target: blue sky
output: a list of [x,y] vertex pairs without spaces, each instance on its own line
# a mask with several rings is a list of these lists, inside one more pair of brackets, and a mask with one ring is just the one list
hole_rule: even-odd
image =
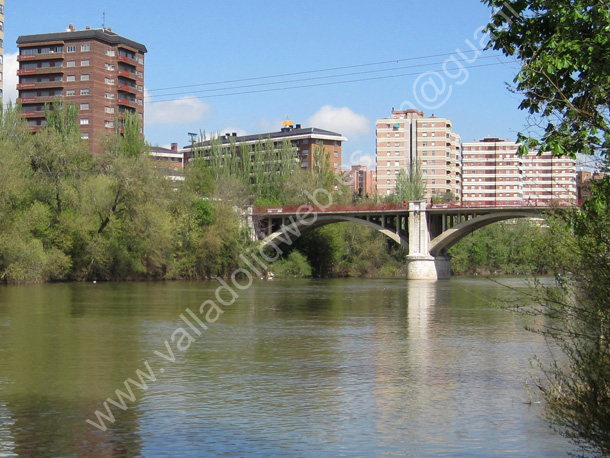
[[[10,97],[16,80],[14,58],[18,35],[64,31],[71,22],[78,29],[101,27],[105,10],[105,23],[116,33],[147,45],[145,80],[147,95],[145,110],[145,136],[151,144],[165,146],[176,141],[181,147],[189,143],[188,132],[235,132],[253,134],[278,130],[286,117],[305,126],[334,130],[350,138],[344,145],[343,163],[348,164],[363,156],[375,156],[375,120],[389,115],[392,108],[418,107],[426,113],[450,118],[464,142],[490,135],[513,139],[527,124],[527,114],[518,110],[519,97],[505,89],[519,68],[516,63],[489,50],[477,56],[471,49],[484,42],[480,28],[487,23],[491,11],[478,0],[445,0],[376,2],[360,0],[337,0],[296,2],[231,0],[220,2],[185,0],[166,1],[148,0],[89,2],[66,0],[61,2],[6,0],[5,33],[5,92]],[[290,73],[285,77],[259,78]],[[209,89],[237,87],[216,92]],[[241,82],[214,84],[233,80]]]

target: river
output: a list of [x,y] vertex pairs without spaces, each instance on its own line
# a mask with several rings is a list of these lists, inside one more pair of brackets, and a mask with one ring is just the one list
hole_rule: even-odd
[[[216,301],[217,282],[54,284],[0,287],[0,457],[138,457],[276,456],[297,457],[329,456],[490,457],[564,457],[573,448],[541,419],[542,409],[531,386],[530,357],[547,352],[540,337],[524,330],[524,320],[496,307],[495,301],[514,299],[516,293],[485,279],[458,279],[436,282],[393,280],[288,280],[260,281],[241,291],[233,305],[218,307],[204,330],[185,309],[198,313],[205,300]],[[126,392],[125,410],[105,400],[117,400],[116,389]],[[134,395],[124,388],[128,378],[146,383],[145,391],[127,382]],[[524,288],[523,280],[505,279],[511,287]],[[114,416],[114,422],[95,415],[95,411]],[[138,379],[136,370],[150,378]]]

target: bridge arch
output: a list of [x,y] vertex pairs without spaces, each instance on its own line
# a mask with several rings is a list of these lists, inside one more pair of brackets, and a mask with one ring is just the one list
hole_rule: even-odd
[[389,228],[383,227],[375,222],[366,219],[343,215],[328,215],[318,214],[315,221],[307,220],[302,220],[298,218],[289,218],[289,221],[282,225],[280,229],[270,234],[262,240],[263,246],[268,246],[282,244],[286,243],[291,244],[303,233],[331,224],[343,222],[351,222],[363,225],[376,230],[402,246],[408,247],[408,239]]
[[500,221],[521,218],[544,218],[543,214],[539,212],[533,213],[530,211],[523,211],[513,210],[499,213],[492,213],[475,217],[464,221],[443,232],[431,240],[429,246],[429,251],[430,255],[435,257],[440,255],[460,240],[480,228]]

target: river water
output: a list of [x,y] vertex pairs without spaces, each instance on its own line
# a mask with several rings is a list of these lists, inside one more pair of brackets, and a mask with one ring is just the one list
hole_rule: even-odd
[[[104,457],[309,456],[563,457],[573,448],[541,419],[542,406],[529,397],[530,358],[547,350],[539,337],[524,330],[523,319],[498,308],[493,301],[515,299],[515,292],[484,279],[454,279],[441,282],[407,282],[403,280],[278,280],[256,283],[239,293],[233,305],[218,307],[204,329],[187,313],[187,308],[200,317],[199,306],[205,300],[215,301],[216,282],[187,283],[55,284],[0,287],[0,457]],[[117,400],[116,389],[126,392],[125,411],[105,400]],[[134,395],[124,388],[126,379],[146,382],[146,391],[127,382]],[[522,280],[508,279],[503,282],[519,289],[525,285]],[[233,299],[226,291],[219,296],[228,304]],[[95,416],[96,409],[114,421]],[[137,370],[151,378],[138,379]]]

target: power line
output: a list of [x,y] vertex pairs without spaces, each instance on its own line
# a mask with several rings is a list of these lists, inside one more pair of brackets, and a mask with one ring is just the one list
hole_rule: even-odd
[[[421,75],[423,72],[414,72],[395,75],[389,75],[340,81],[293,86],[277,88],[261,89],[249,91],[244,91],[221,94],[214,94],[202,96],[185,97],[163,100],[154,100],[143,102],[149,104],[168,102],[180,100],[187,100],[213,98],[228,96],[270,92],[295,89],[318,87],[342,84],[358,82],[378,80],[394,78],[408,76]],[[511,62],[502,61],[497,63],[476,65],[465,67],[466,69],[478,68],[501,65],[504,65]],[[443,71],[443,69],[436,70],[429,70],[430,72],[439,73]]]
[[[403,62],[408,61],[418,60],[455,55],[458,51],[436,54],[407,58],[376,62],[329,68],[288,73],[246,78],[196,84],[177,86],[163,88],[147,89],[148,92],[152,92],[205,86],[226,84],[267,79],[301,75],[348,69],[357,68]],[[484,49],[477,49],[479,48],[466,51],[460,51],[463,55],[471,52],[475,53],[484,51]]]
[[[222,88],[204,89],[196,91],[179,92],[150,96],[145,97],[149,99],[155,97],[163,97],[176,95],[180,95],[212,92],[255,87],[267,86],[292,83],[298,82],[319,80],[349,76],[377,73],[401,70],[412,68],[423,67],[431,65],[439,65],[445,62],[430,62],[432,63],[410,65],[386,69],[371,70],[359,72],[345,73],[341,74],[320,76],[305,78],[272,82],[251,84],[249,85],[231,86]],[[499,54],[482,57],[478,60],[496,58],[502,56]]]

